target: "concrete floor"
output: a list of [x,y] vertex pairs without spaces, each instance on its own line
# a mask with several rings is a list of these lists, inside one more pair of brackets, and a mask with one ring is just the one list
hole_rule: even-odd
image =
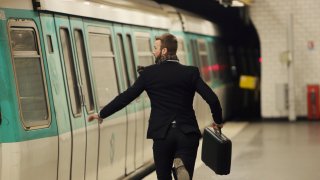
[[[320,121],[316,122],[304,121],[300,121],[296,122],[264,122],[250,123],[234,136],[230,137],[233,143],[233,147],[231,173],[225,176],[218,176],[202,163],[196,170],[195,168],[194,180],[205,180],[209,179],[220,180],[320,180]],[[226,128],[227,130],[228,125],[227,123]]]
[[[198,151],[198,155],[193,179],[196,180],[320,180],[320,121],[309,121],[308,120],[295,122],[268,122],[266,121],[253,123],[237,122],[228,122],[223,129],[223,133],[229,137],[232,141],[233,145],[231,173],[225,176],[218,176],[205,165],[201,161],[201,141]],[[143,179],[145,180],[156,180],[156,174],[153,173]]]

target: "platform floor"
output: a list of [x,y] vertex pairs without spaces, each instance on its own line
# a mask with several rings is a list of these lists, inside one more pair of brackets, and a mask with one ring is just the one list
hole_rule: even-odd
[[[223,129],[223,133],[227,135],[233,142],[231,173],[225,176],[218,176],[205,165],[202,162],[200,158],[201,153],[201,141],[198,151],[198,155],[193,179],[196,180],[320,180],[320,121],[314,122],[307,121],[289,122],[268,122],[264,121],[262,122],[249,123],[243,122],[228,122]],[[144,178],[144,180],[156,180],[155,172]]]

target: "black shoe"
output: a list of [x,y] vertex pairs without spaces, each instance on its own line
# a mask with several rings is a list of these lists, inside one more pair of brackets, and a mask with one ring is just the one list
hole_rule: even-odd
[[189,174],[184,165],[182,160],[180,159],[182,158],[175,158],[173,164],[174,164],[175,172],[176,172],[177,180],[190,180],[190,178]]

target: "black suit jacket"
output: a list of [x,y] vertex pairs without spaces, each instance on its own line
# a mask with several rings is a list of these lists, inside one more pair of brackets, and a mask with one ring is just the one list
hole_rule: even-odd
[[222,112],[219,100],[215,93],[211,89],[201,78],[197,67],[181,65],[180,63],[172,61],[166,61],[159,64],[152,65],[147,67],[141,72],[139,77],[133,85],[115,98],[100,111],[100,117],[105,118],[110,115],[126,106],[137,97],[145,90],[150,98],[151,104],[151,111],[148,128],[147,137],[153,139],[164,138],[169,127],[172,121],[176,120],[177,127],[185,133],[189,133],[194,132],[200,135],[200,131],[198,126],[193,107],[193,99],[196,91],[198,92],[205,101],[209,104],[212,114],[213,119],[219,124],[222,123]]

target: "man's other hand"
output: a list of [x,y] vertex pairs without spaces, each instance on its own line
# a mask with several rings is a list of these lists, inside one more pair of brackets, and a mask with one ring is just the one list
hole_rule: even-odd
[[102,123],[103,119],[99,117],[100,116],[96,113],[95,113],[93,114],[92,114],[87,117],[87,121],[90,122],[96,119],[100,122],[98,123]]
[[214,129],[218,129],[221,128],[219,129],[223,128],[223,124],[221,123],[222,124],[217,124],[214,122],[213,121],[212,126]]

